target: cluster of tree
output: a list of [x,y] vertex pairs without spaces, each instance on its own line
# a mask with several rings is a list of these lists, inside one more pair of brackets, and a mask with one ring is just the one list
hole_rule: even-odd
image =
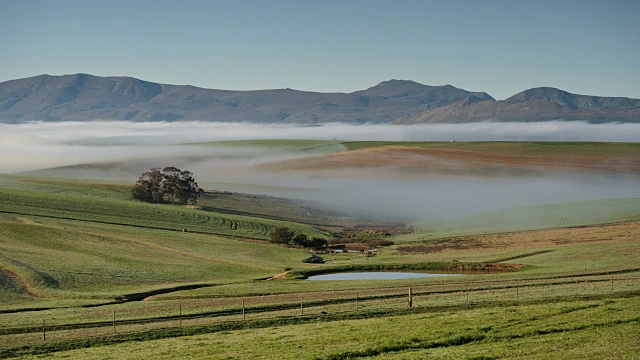
[[157,168],[153,168],[141,175],[131,191],[134,199],[145,202],[164,203],[166,196],[171,203],[187,204],[189,203],[196,204],[197,200],[204,191],[200,188],[195,180],[195,175],[188,171],[183,171],[175,167],[166,167],[163,169]]
[[270,236],[270,241],[273,243],[295,245],[316,250],[324,249],[327,245],[327,240],[317,237],[310,239],[304,234],[297,234],[292,230],[286,227],[276,227],[271,231]]

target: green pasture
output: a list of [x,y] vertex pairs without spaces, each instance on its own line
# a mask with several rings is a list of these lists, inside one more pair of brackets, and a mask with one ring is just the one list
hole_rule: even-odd
[[479,234],[486,234],[580,226],[640,220],[640,198],[623,198],[621,199],[603,199],[514,208],[483,212],[462,217],[438,221],[423,221],[409,224],[419,230],[411,234],[400,236],[392,239],[398,243],[417,241],[423,241],[440,238]]
[[199,232],[259,239],[267,239],[272,228],[278,226],[288,226],[297,232],[313,236],[325,237],[325,234],[308,226],[275,220],[257,218],[245,216],[218,213],[178,206],[151,204],[131,201],[130,196],[121,189],[115,190],[110,186],[95,188],[82,184],[75,188],[70,185],[47,184],[37,183],[30,189],[31,182],[21,181],[14,185],[15,181],[10,181],[7,186],[0,187],[0,212],[22,215],[30,215],[113,224],[181,231]]
[[102,199],[125,200],[131,200],[131,196],[130,191],[133,184],[113,184],[106,180],[100,181],[95,181],[84,179],[65,179],[50,177],[38,177],[15,175],[6,175],[0,174],[0,189],[24,190],[45,193],[65,195],[77,195]]
[[[150,331],[148,341],[130,341],[108,345],[109,339],[119,339],[105,331],[93,342],[106,341],[105,346],[85,348],[64,351],[64,341],[57,345],[53,338],[50,347],[60,347],[57,352],[43,354],[48,358],[112,359],[149,357],[166,358],[187,357],[191,358],[250,359],[262,358],[311,359],[395,358],[402,359],[442,358],[481,358],[486,359],[555,358],[564,359],[587,358],[633,358],[640,355],[637,332],[640,322],[637,311],[640,304],[636,294],[606,298],[565,299],[539,303],[504,303],[410,311],[400,310],[381,313],[363,311],[360,315],[356,312],[341,317],[292,316],[286,322],[252,320],[230,322],[228,326],[209,325],[210,333],[199,333],[198,329],[206,331],[206,326],[181,329],[175,323],[173,329],[161,328],[154,331],[157,335],[175,333],[175,336],[154,340]],[[133,334],[123,334],[118,337],[123,338]],[[74,346],[71,341],[65,346]]]
[[351,141],[327,140],[263,139],[265,140],[245,140],[187,143],[190,145],[263,149],[268,151],[293,153],[298,152],[326,153],[353,150],[372,147],[395,146],[418,147],[428,149],[437,149],[471,151],[503,154],[524,155],[551,155],[568,156],[572,155],[591,156],[632,156],[637,157],[640,152],[640,143],[575,142],[505,142],[495,141],[463,142],[399,141]]
[[14,176],[0,176],[0,294],[3,299],[2,308],[65,306],[76,304],[89,304],[115,298],[127,293],[156,290],[187,284],[205,284],[209,286],[237,282],[246,282],[275,275],[283,271],[285,267],[307,266],[300,261],[309,256],[304,250],[270,245],[264,242],[273,227],[286,226],[299,233],[324,237],[328,234],[309,226],[285,221],[209,211],[198,208],[131,202],[127,185],[100,184]]
[[2,306],[19,306],[27,290],[43,297],[30,300],[44,302],[49,297],[57,298],[112,299],[128,292],[144,291],[175,286],[181,284],[223,284],[235,282],[245,282],[278,274],[286,267],[299,266],[303,264],[301,260],[308,256],[305,251],[223,238],[217,236],[128,227],[33,217],[12,218],[6,214],[0,220],[0,268],[18,275],[22,281],[23,288],[18,287],[7,275],[0,272],[0,278],[5,285],[0,292],[16,300],[4,302]]
[[226,141],[204,142],[187,143],[186,145],[195,146],[202,146],[228,148],[235,148],[239,150],[246,149],[255,149],[271,153],[285,153],[290,154],[297,153],[318,154],[338,152],[343,151],[347,149],[342,142],[335,140],[304,140],[282,139],[262,139],[260,140],[242,140]]
[[[397,245],[378,249],[372,258],[357,254],[322,254],[326,264],[307,264],[301,261],[310,255],[303,249],[273,245],[265,241],[274,226],[286,226],[309,236],[330,236],[314,227],[316,218],[337,216],[319,209],[307,213],[307,205],[255,196],[213,195],[194,208],[131,202],[128,185],[23,176],[0,176],[0,357],[113,359],[130,358],[340,359],[361,358],[400,359],[517,359],[636,358],[640,356],[640,272],[640,244],[637,239],[612,233],[612,239],[581,243],[580,233],[565,243],[531,247],[501,247],[500,239],[486,247],[418,253],[402,252],[400,248],[468,235],[503,233],[510,245],[523,239],[519,231],[635,221],[640,220],[640,198],[607,199],[498,210],[453,219],[413,223],[417,232],[391,238]],[[198,145],[264,149],[276,153],[320,154],[375,146],[398,145],[518,154],[638,156],[640,144],[576,143],[444,143],[260,140],[194,144]],[[456,272],[455,264],[506,263],[523,265],[520,271],[484,273],[468,271],[457,277],[375,281],[309,281],[297,279],[263,280],[291,269],[294,273],[393,268],[427,270],[439,263],[443,271]],[[413,309],[407,307],[407,289],[413,290]],[[246,305],[246,321],[242,316],[242,304]],[[338,220],[323,225],[341,226]],[[46,341],[42,336],[46,320]]]
[[391,146],[397,146],[418,147],[428,149],[458,150],[517,155],[534,155],[543,156],[548,155],[569,156],[573,155],[590,156],[632,156],[637,157],[640,153],[640,143],[617,143],[595,142],[511,142],[490,141],[470,142],[425,142],[403,141],[349,141],[342,144],[349,150],[353,150],[372,147]]

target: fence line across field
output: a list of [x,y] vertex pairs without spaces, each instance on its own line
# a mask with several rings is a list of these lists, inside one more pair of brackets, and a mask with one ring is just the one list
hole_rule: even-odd
[[[93,321],[59,324],[48,318],[42,318],[40,342],[105,336],[171,327],[202,326],[242,320],[263,319],[345,313],[372,309],[391,310],[409,309],[430,306],[434,307],[503,301],[522,301],[553,297],[612,293],[616,291],[638,290],[640,283],[640,277],[583,276],[570,278],[519,280],[515,282],[507,283],[496,281],[480,281],[458,282],[454,284],[444,284],[404,287],[391,287],[375,289],[340,290],[332,293],[326,292],[310,292],[297,295],[297,300],[292,297],[296,294],[278,294],[277,296],[230,298],[212,302],[226,307],[204,310],[201,299],[196,300],[190,313],[188,300],[184,300],[174,304],[175,309],[163,303],[156,309],[152,308],[157,304],[151,304],[150,318],[127,318],[128,310],[110,311],[104,321]],[[5,344],[0,339],[0,348],[5,348],[13,342],[13,338],[23,338],[38,332],[26,331],[7,334],[2,336],[9,344]],[[266,297],[267,301],[261,302]]]

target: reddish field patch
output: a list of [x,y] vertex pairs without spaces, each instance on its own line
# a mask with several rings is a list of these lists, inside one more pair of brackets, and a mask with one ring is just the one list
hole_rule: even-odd
[[489,170],[498,174],[500,169],[504,170],[537,171],[541,169],[554,170],[568,170],[607,173],[619,173],[640,174],[640,155],[578,154],[567,154],[562,152],[537,154],[519,154],[481,150],[426,148],[414,146],[389,145],[385,146],[370,147],[344,152],[328,154],[310,158],[283,161],[262,166],[265,170],[317,172],[332,171],[339,169],[348,169],[371,170],[388,167],[407,172],[432,173],[465,173]]

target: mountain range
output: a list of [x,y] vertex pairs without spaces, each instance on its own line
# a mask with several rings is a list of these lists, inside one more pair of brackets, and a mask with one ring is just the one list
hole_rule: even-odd
[[80,121],[103,120],[158,121],[198,120],[209,121],[315,124],[331,122],[411,124],[420,123],[458,123],[484,121],[515,121],[584,120],[595,123],[610,122],[640,122],[640,99],[578,95],[554,88],[544,87],[529,89],[498,102],[485,92],[471,92],[448,85],[430,86],[407,80],[388,80],[368,89],[349,93],[321,93],[286,89],[239,91],[207,89],[186,85],[172,85],[149,82],[130,77],[100,77],[87,74],[58,76],[42,75],[0,83],[0,122],[11,123],[26,121]]

